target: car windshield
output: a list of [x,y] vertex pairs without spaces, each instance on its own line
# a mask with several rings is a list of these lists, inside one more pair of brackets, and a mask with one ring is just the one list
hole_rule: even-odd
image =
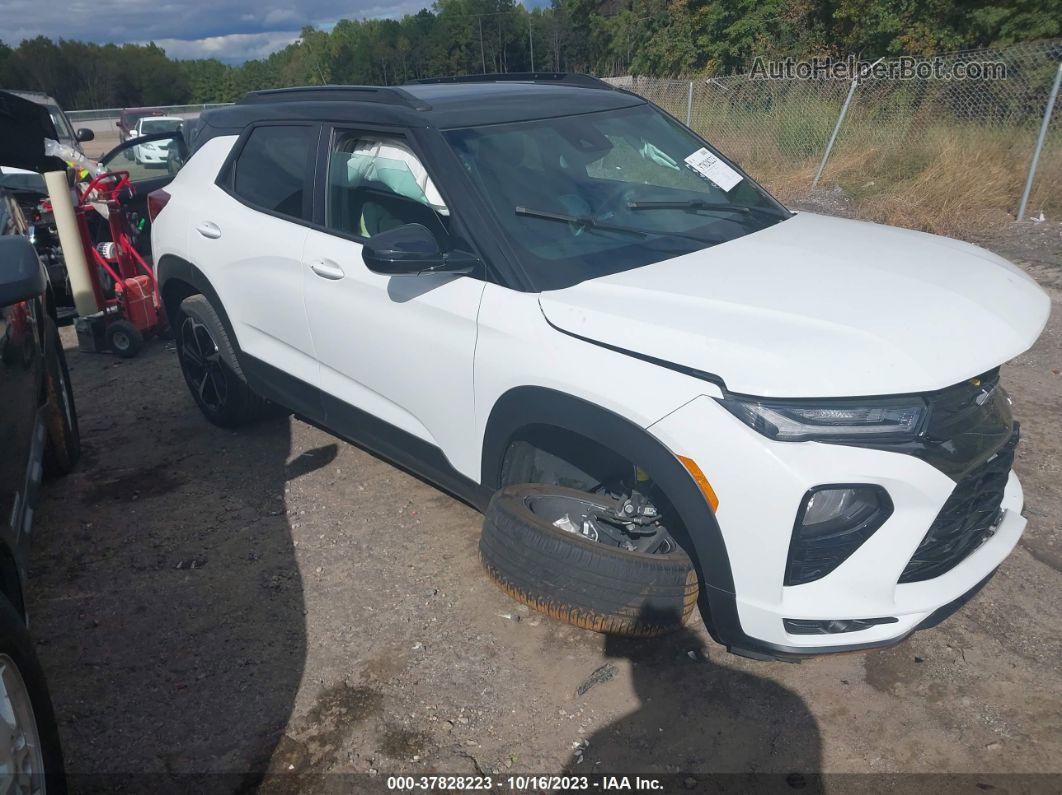
[[180,120],[172,119],[144,119],[141,123],[141,131],[144,135],[165,132],[177,131],[181,123]]
[[445,134],[461,162],[482,193],[515,248],[537,289],[558,289],[591,278],[632,269],[744,236],[789,218],[789,213],[762,189],[689,131],[649,105],[633,108],[534,121],[451,130]]

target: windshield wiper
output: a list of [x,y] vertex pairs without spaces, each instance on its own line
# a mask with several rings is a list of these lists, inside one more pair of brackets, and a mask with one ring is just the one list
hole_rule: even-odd
[[516,206],[513,211],[518,215],[573,224],[587,229],[630,234],[645,237],[657,236],[682,238],[702,243],[718,243],[723,241],[719,238],[710,238],[678,232],[659,230],[652,230],[613,224],[600,221],[592,216],[580,216],[539,210],[520,206]]
[[627,203],[628,209],[635,210],[670,209],[684,209],[708,211],[751,213],[765,214],[774,217],[787,217],[774,208],[759,207],[704,201],[706,200],[680,200],[676,201],[636,201]]

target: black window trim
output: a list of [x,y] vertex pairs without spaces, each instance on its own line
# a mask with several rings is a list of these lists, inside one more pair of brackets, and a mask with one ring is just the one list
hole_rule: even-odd
[[405,142],[424,167],[451,213],[451,236],[460,239],[483,263],[483,268],[462,276],[505,285],[494,274],[495,270],[483,253],[455,206],[444,180],[437,178],[438,170],[430,157],[425,156],[425,152],[413,129],[406,126],[364,123],[347,120],[323,119],[321,123],[323,129],[319,139],[316,169],[318,177],[315,187],[315,210],[312,222],[305,225],[316,231],[364,246],[371,238],[330,228],[326,225],[325,208],[328,179],[327,170],[336,133],[364,132],[399,139]]
[[[249,209],[283,220],[303,226],[311,227],[316,210],[317,176],[317,155],[320,149],[322,124],[315,120],[261,120],[248,125],[241,133],[218,173],[215,184],[231,197]],[[288,126],[309,128],[318,135],[315,142],[311,131],[310,140],[310,152],[303,175],[303,217],[299,218],[260,206],[248,200],[237,193],[234,186],[235,166],[254,131],[261,127],[280,127]]]
[[456,220],[451,203],[437,180],[428,161],[419,150],[415,141],[406,128],[348,122],[324,122],[325,130],[319,141],[317,170],[321,182],[317,204],[318,211],[313,219],[314,228],[327,234],[364,245],[372,238],[353,233],[346,233],[327,226],[327,189],[329,177],[328,172],[330,157],[337,138],[337,134],[380,134],[381,138],[386,137],[404,141],[428,173],[429,178],[438,190],[451,214],[452,223]]

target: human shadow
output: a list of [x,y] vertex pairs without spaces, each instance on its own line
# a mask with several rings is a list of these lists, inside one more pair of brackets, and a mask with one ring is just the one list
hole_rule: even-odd
[[229,792],[252,789],[263,776],[288,723],[302,677],[307,648],[303,588],[285,503],[285,482],[333,461],[336,447],[330,444],[289,461],[291,444],[289,417],[277,417],[234,433],[208,424],[191,401],[171,352],[159,344],[127,363],[68,350],[86,454],[74,474],[48,487],[39,512],[30,605],[56,709],[71,784],[77,791]]
[[[794,788],[813,793],[822,787],[817,777],[821,767],[821,741],[816,721],[800,696],[766,677],[772,664],[762,663],[764,676],[742,670],[747,664],[733,657],[734,666],[714,662],[700,636],[688,628],[662,638],[643,640],[606,636],[605,657],[629,660],[633,687],[641,704],[638,709],[595,732],[570,758],[564,772],[574,775],[659,775],[666,792],[727,791],[787,791]],[[712,650],[711,655],[726,654],[721,648]]]

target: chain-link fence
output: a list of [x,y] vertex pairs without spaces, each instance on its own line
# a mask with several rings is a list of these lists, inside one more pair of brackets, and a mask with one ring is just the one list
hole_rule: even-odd
[[[863,217],[957,235],[1014,216],[1019,206],[1052,90],[1062,72],[1062,40],[1020,44],[1006,49],[969,51],[927,58],[881,62],[854,85],[855,79],[787,76],[768,80],[761,69],[745,75],[683,81],[622,77],[609,80],[650,99],[690,125],[786,201],[808,197],[821,167],[816,185]],[[1062,218],[1062,105],[1060,100],[1049,117],[1025,215]]]

